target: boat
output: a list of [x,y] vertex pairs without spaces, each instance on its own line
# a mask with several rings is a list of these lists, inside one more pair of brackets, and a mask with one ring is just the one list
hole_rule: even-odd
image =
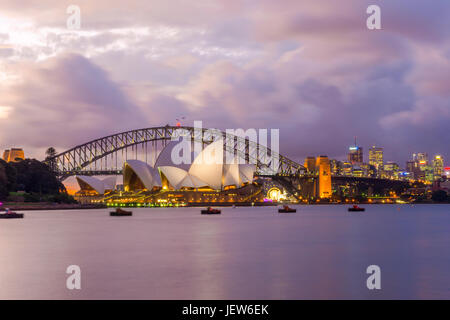
[[12,212],[6,212],[8,213],[0,214],[0,219],[20,219],[24,217],[24,214],[20,213]]
[[358,212],[365,211],[365,208],[360,207],[357,205],[353,205],[353,207],[348,208],[348,211],[351,212]]
[[201,210],[201,214],[221,214],[221,210],[210,208],[212,207],[208,207],[206,210]]
[[110,212],[110,216],[132,216],[132,212],[130,211],[128,211],[118,208],[117,207],[116,211],[112,211]]
[[295,213],[296,211],[296,209],[292,208],[288,207],[290,206],[285,205],[285,206],[282,207],[284,208],[278,209],[279,214],[280,213]]

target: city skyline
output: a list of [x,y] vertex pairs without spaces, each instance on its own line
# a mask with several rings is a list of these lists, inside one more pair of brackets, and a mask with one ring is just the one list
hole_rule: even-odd
[[382,146],[388,159],[403,165],[413,153],[439,154],[450,160],[450,152],[446,138],[450,116],[450,94],[449,28],[450,4],[446,1],[434,1],[432,5],[417,1],[395,1],[381,5],[383,19],[382,30],[368,30],[365,24],[368,1],[349,1],[338,6],[334,1],[324,1],[319,6],[313,1],[261,2],[242,5],[236,1],[188,4],[178,3],[170,8],[159,1],[140,7],[140,15],[126,13],[139,2],[113,3],[116,10],[109,10],[111,2],[80,3],[81,26],[79,30],[67,30],[67,5],[52,0],[43,4],[32,0],[26,11],[11,0],[0,6],[0,146],[3,150],[15,146],[24,148],[31,157],[42,159],[45,149],[53,145],[59,152],[102,136],[126,130],[175,123],[180,117],[187,126],[197,119],[204,121],[205,126],[217,128],[280,128],[280,151],[299,163],[309,155],[327,154],[330,158],[344,159],[348,144],[356,134],[361,146]]

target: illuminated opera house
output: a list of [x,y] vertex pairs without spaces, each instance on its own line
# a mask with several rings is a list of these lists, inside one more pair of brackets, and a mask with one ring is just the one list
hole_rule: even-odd
[[[129,203],[140,205],[185,205],[195,203],[216,203],[261,202],[264,198],[259,187],[253,182],[256,165],[247,163],[242,164],[224,152],[217,157],[215,153],[219,150],[217,143],[213,143],[204,148],[198,155],[191,154],[192,162],[175,164],[172,158],[174,148],[177,142],[171,142],[161,151],[153,166],[139,160],[127,160],[123,166],[123,190],[119,191],[115,188],[115,177],[102,180],[93,177],[77,176],[76,178],[81,189],[77,195],[102,196],[102,201],[112,205],[123,205]],[[211,161],[211,159],[219,159],[219,161]]]

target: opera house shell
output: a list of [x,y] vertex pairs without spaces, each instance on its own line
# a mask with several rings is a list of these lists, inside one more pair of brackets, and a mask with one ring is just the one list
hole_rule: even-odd
[[106,193],[104,192],[112,191],[116,188],[116,177],[114,176],[103,179],[99,179],[91,176],[76,176],[76,179],[80,187],[80,191],[84,193],[100,194],[101,195]]
[[[176,164],[172,159],[173,149],[179,142],[170,142],[160,153],[153,167],[142,161],[136,160],[129,160],[125,162],[123,170],[124,186],[124,191],[152,190],[158,188],[179,190],[185,188],[193,189],[204,188],[210,188],[214,190],[222,190],[232,187],[238,188],[253,181],[253,177],[256,167],[254,164],[240,164],[236,161],[230,161],[230,164],[224,163],[225,153],[216,156],[215,152],[222,149],[222,142],[215,142],[207,146],[197,156],[191,155],[191,164],[182,163]],[[219,161],[211,161],[211,159],[219,159]]]

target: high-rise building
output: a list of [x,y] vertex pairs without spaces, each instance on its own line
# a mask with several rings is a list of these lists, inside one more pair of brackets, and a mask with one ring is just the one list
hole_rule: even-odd
[[353,168],[352,164],[349,162],[344,162],[342,165],[342,174],[345,176],[352,176]]
[[339,161],[334,159],[331,159],[330,162],[330,167],[332,175],[342,175],[342,162]]
[[424,180],[429,180],[429,171],[430,171],[428,159],[428,154],[426,153],[414,153],[413,156],[413,160],[415,163],[415,174],[414,172],[415,179],[421,180],[426,181]]
[[444,169],[444,173],[448,180],[449,178],[450,180],[450,167],[445,167]]
[[316,167],[319,173],[319,177],[317,187],[317,196],[321,198],[330,198],[332,194],[331,183],[331,177],[330,162],[327,156],[319,156],[316,160]]
[[436,155],[433,160],[433,168],[434,180],[440,179],[442,177],[444,170],[444,160],[442,156],[440,155]]
[[359,164],[363,163],[363,148],[355,145],[356,146],[353,146],[349,147],[348,160],[351,164]]
[[416,161],[419,165],[424,166],[428,165],[428,154],[426,153],[414,153],[413,156],[413,161]]
[[379,147],[372,146],[369,151],[369,164],[375,167],[375,168],[379,174],[380,174],[383,168],[383,148]]
[[385,164],[384,165],[383,172],[384,170],[384,177],[390,179],[396,179],[398,178],[399,168],[398,164],[394,162],[390,161]]
[[3,154],[3,160],[7,162],[15,162],[20,161],[25,159],[24,153],[23,149],[19,148],[12,148],[9,150],[5,150]]
[[419,179],[420,173],[420,171],[418,167],[418,163],[416,161],[412,160],[408,160],[406,163],[406,172],[408,172],[410,177],[414,179]]

